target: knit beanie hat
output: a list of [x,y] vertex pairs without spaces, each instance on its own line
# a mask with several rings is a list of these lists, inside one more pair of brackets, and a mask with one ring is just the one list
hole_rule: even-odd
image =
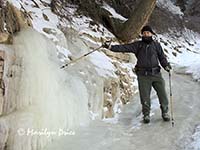
[[154,33],[152,29],[150,26],[147,25],[143,27],[141,31],[141,33],[142,35],[144,31],[148,31],[152,33],[154,35],[155,35],[155,31]]

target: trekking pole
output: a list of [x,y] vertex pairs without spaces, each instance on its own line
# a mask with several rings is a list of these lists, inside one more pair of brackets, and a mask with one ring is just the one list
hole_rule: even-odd
[[[73,63],[77,62],[78,61],[92,53],[99,50],[99,49],[104,47],[103,46],[102,44],[101,46],[96,48],[91,51],[76,59],[71,61],[71,62],[64,64],[66,65],[61,66],[61,70],[62,69]],[[109,47],[111,45],[112,39],[106,42],[109,42]],[[103,44],[103,41],[102,42]]]
[[172,92],[171,78],[171,73],[169,70],[169,81],[170,95],[170,103],[171,115],[171,119],[172,127],[174,127],[174,122],[173,109],[173,105]]
[[71,62],[64,64],[66,65],[61,66],[61,70],[62,69],[73,63],[77,62],[78,61],[92,53],[100,49],[101,48],[103,47],[101,46],[97,48],[96,48],[93,50],[87,53],[80,57],[75,59],[76,60],[72,60]]

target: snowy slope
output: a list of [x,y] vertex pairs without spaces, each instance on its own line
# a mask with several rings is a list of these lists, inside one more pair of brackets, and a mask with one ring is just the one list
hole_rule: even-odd
[[180,34],[181,35],[180,37],[174,36],[172,36],[173,34],[158,35],[158,40],[160,41],[165,53],[168,57],[169,61],[173,64],[174,68],[174,71],[181,73],[191,74],[194,79],[198,81],[200,81],[200,36],[199,34],[194,32],[187,29],[183,30]]
[[[175,29],[171,29],[170,33],[166,33],[162,35],[158,35],[157,40],[160,41],[162,46],[165,51],[165,53],[168,57],[169,61],[174,65],[174,71],[181,73],[191,74],[194,79],[200,82],[200,34],[186,28],[185,28],[180,31]],[[179,15],[181,17],[185,16],[183,15],[185,14],[181,11],[180,7],[173,5],[175,4],[171,1],[165,0],[158,0],[157,2],[157,6],[165,9],[175,15]]]

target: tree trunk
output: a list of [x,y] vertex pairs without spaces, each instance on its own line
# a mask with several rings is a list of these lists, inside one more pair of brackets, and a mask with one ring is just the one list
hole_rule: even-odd
[[110,16],[109,12],[105,11],[106,10],[101,10],[102,21],[105,27],[106,26],[120,41],[125,42],[129,42],[137,37],[143,25],[146,24],[150,16],[154,9],[156,4],[156,0],[141,0],[136,6],[134,10],[132,11],[130,16],[127,21],[123,22],[121,20],[111,17]]
[[140,32],[141,29],[144,24],[146,24],[150,16],[154,9],[156,4],[156,0],[142,0],[138,5],[134,11],[133,11],[131,16],[127,21],[122,24],[119,24],[114,28],[118,29],[114,34],[121,40],[125,42],[128,42],[137,37]]

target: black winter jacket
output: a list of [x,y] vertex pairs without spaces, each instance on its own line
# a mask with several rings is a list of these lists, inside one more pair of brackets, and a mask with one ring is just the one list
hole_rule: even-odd
[[161,65],[164,69],[169,64],[164,54],[163,50],[161,46],[158,42],[154,41],[148,44],[142,41],[138,41],[129,44],[119,45],[115,45],[111,46],[110,50],[114,52],[127,52],[134,53],[137,59],[136,69],[137,68],[152,68],[159,67],[159,61]]

